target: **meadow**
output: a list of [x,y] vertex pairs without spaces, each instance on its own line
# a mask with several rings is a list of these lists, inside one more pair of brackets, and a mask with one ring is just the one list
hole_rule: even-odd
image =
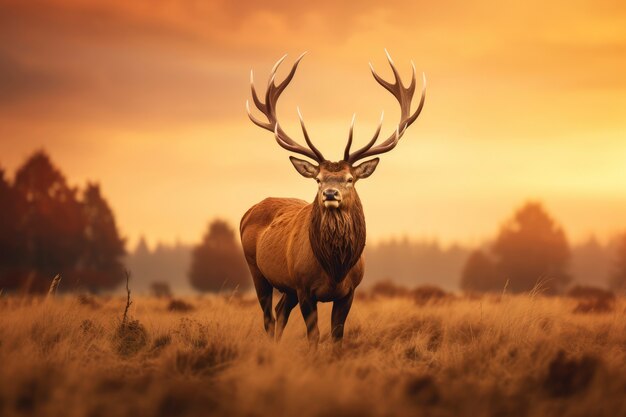
[[603,312],[584,308],[586,301],[567,297],[547,297],[535,292],[526,295],[448,296],[438,298],[360,294],[349,317],[342,350],[334,349],[329,338],[330,304],[320,305],[321,344],[317,350],[308,349],[302,317],[295,308],[282,341],[278,345],[264,335],[260,308],[252,295],[210,295],[181,298],[133,297],[126,322],[122,323],[126,297],[95,297],[87,295],[59,295],[53,298],[0,296],[0,416],[24,416],[244,416],[626,416],[626,300],[617,297]]

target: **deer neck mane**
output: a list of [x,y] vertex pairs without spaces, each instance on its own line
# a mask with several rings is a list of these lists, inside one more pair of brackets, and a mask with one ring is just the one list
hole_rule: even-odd
[[336,282],[341,282],[346,276],[348,272],[359,260],[365,247],[366,233],[365,219],[362,206],[359,197],[354,193],[352,204],[348,204],[337,209],[328,209],[322,206],[317,197],[312,204],[309,232],[309,239],[314,255],[326,273]]

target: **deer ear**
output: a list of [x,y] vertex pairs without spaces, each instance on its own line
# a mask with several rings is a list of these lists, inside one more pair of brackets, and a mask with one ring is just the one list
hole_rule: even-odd
[[300,159],[290,156],[290,160],[294,166],[297,171],[303,176],[307,178],[312,178],[316,177],[319,172],[319,168],[313,164],[305,160]]
[[355,173],[356,177],[360,179],[369,177],[375,170],[380,160],[379,158],[374,158],[374,159],[366,161],[360,164],[353,168]]

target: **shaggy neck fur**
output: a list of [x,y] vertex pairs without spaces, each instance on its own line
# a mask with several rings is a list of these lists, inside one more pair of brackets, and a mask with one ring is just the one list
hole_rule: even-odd
[[312,205],[311,220],[309,231],[309,239],[315,256],[326,273],[337,283],[341,282],[346,276],[348,272],[358,261],[361,256],[365,246],[366,234],[365,220],[362,205],[355,192],[352,204],[348,204],[336,209],[324,208],[317,197]]

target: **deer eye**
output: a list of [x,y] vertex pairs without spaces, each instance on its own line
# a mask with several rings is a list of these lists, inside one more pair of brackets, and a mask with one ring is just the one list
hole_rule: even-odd
[[316,181],[319,185],[321,182],[322,181],[318,178],[316,178]]
[[347,179],[348,184],[349,183],[353,183],[354,181],[353,177],[351,177]]

